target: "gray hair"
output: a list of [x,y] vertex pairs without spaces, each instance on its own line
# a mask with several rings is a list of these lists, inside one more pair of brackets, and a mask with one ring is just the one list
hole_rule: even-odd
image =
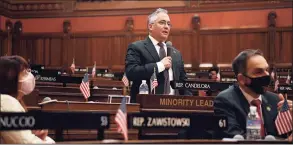
[[160,13],[163,13],[168,14],[168,11],[164,9],[160,8],[157,8],[159,9],[155,9],[157,10],[148,16],[148,20],[147,25],[152,24],[150,23],[155,23],[153,22],[157,19],[157,15]]

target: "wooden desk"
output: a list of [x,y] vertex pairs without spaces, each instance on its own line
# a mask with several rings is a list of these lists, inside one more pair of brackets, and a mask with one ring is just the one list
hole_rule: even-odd
[[[42,101],[45,97],[49,97],[52,99],[56,99],[59,101],[66,101],[64,100],[73,101],[78,101],[82,102],[85,101],[85,100],[79,88],[75,87],[67,87],[49,86],[39,86],[35,87],[39,90],[39,93],[38,102],[42,102]],[[123,93],[122,89],[116,89],[104,88],[101,88],[97,89],[91,89],[91,96],[89,99],[89,101],[105,102],[107,102],[108,98],[108,95],[122,95]],[[121,102],[121,101],[122,100],[118,101]]]
[[111,140],[95,141],[97,140],[89,141],[74,141],[60,142],[56,142],[59,144],[196,144],[194,143],[201,144],[234,144],[238,142],[236,141],[230,141],[228,142],[220,140],[177,140],[171,139],[173,140],[131,140],[127,141],[119,140]]
[[[110,121],[110,129],[106,130],[105,131],[105,139],[121,139],[123,138],[121,134],[116,131],[117,130],[117,126],[114,122],[114,118],[117,111],[120,105],[120,103],[111,103],[113,104],[105,103],[89,103],[83,102],[65,101],[62,101],[58,102],[53,102],[46,104],[42,105],[41,107],[43,111],[52,111],[56,112],[61,111],[91,111],[106,112],[111,114]],[[63,130],[62,132],[54,133],[56,132],[49,130],[49,134],[51,137],[60,141],[65,140],[92,140],[96,139],[97,135],[97,130]],[[140,105],[138,104],[127,104],[127,112],[132,113],[138,113],[139,111]],[[131,140],[138,139],[138,130],[134,129],[130,129],[129,132],[129,139]],[[59,136],[57,139],[57,135]]]
[[[213,103],[214,97],[208,97],[190,96],[186,96],[164,95],[144,95],[138,94],[137,96],[137,100],[140,105],[140,111],[143,112],[162,112],[162,113],[166,112],[187,113],[202,113],[213,114]],[[140,139],[152,139],[150,138],[156,139],[168,139],[166,138],[173,139],[178,139],[179,133],[182,129],[174,128],[157,129],[155,128],[146,128],[140,130]]]
[[171,139],[173,140],[131,140],[127,141],[119,140],[112,140],[94,141],[75,141],[59,142],[56,143],[60,144],[293,144],[289,142],[284,140],[283,141],[277,140],[279,141],[231,141],[213,140],[175,140]]

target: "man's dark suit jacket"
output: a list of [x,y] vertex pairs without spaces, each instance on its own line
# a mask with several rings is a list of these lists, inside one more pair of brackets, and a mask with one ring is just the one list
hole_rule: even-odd
[[[163,72],[159,73],[158,72],[157,64],[155,64],[161,60],[157,52],[155,47],[149,37],[144,40],[134,42],[128,46],[125,62],[125,70],[127,78],[131,81],[133,81],[131,88],[131,102],[136,103],[136,96],[139,92],[139,87],[142,82],[142,80],[146,80],[150,89],[150,79],[154,71],[154,67],[156,70],[156,74],[158,82],[158,86],[156,89],[156,94],[163,94],[164,90],[164,82],[165,80]],[[184,68],[184,63],[181,56],[180,52],[176,49],[172,47],[167,47],[167,56],[172,56],[172,60],[173,80],[176,81],[183,81],[187,79],[186,74]],[[178,90],[180,91],[175,90],[175,95],[193,95],[189,91],[183,90]]]
[[[218,94],[214,101],[214,113],[218,115],[224,115],[228,117],[228,129],[221,133],[221,134],[220,138],[227,137],[232,138],[237,134],[241,135],[245,137],[246,131],[246,124],[247,116],[249,112],[249,108],[250,106],[247,100],[241,91],[238,85],[234,84],[236,85],[232,86]],[[278,101],[279,103],[279,98],[276,94],[269,92],[267,92],[262,95],[262,104],[261,104],[264,123],[265,131],[265,135],[269,135],[278,136],[276,128],[274,123],[278,113],[277,106]]]

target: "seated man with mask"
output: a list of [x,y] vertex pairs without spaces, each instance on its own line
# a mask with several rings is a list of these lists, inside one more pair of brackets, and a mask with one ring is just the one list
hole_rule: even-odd
[[[278,114],[279,109],[280,109],[284,102],[284,97],[280,93],[279,95],[269,92],[267,92],[265,87],[269,85],[271,79],[268,70],[269,66],[266,60],[263,55],[259,50],[254,50],[248,49],[241,52],[234,60],[232,64],[233,70],[237,79],[237,84],[232,86],[218,94],[214,101],[214,110],[215,114],[220,115],[224,115],[228,117],[228,128],[223,132],[222,132],[220,137],[228,137],[232,138],[236,135],[240,135],[245,136],[246,132],[246,122],[249,111],[250,104],[259,108],[258,113],[262,121],[261,129],[261,133],[262,139],[267,135],[279,136],[275,124],[275,120]],[[288,101],[288,106],[292,112],[292,101]],[[288,138],[292,140],[292,135]]]

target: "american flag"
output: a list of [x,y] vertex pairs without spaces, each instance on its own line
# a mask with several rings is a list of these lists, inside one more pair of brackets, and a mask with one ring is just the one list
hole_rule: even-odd
[[292,131],[292,116],[290,111],[289,108],[288,104],[287,99],[285,99],[282,107],[275,121],[275,124],[279,135],[287,133],[291,131]]
[[[158,83],[155,70],[154,68],[154,72],[152,76],[151,77],[150,81],[151,85],[150,84],[151,88],[151,93],[153,90],[153,89],[157,87],[158,85]],[[156,92],[154,92],[154,93],[155,93]]]
[[75,69],[75,60],[73,58],[73,61],[70,67],[71,70],[74,75]]
[[85,98],[86,99],[90,97],[90,91],[89,84],[88,73],[85,73],[84,78],[83,77],[82,81],[80,85],[80,89],[82,93]]
[[125,73],[124,74],[122,78],[122,80],[125,86],[129,86],[129,81]]
[[215,79],[219,82],[221,79],[220,72],[220,68],[217,74],[217,79]]
[[277,91],[278,90],[279,82],[278,76],[276,74],[276,81],[275,82],[274,91]]
[[271,76],[272,80],[275,80],[275,69],[273,69],[271,73]]
[[286,84],[288,84],[289,86],[290,82],[290,78],[291,80],[290,74],[288,69],[288,75],[286,80]]
[[92,77],[94,78],[96,74],[96,61],[92,70]]
[[118,126],[117,129],[118,133],[121,133],[123,135],[124,139],[124,140],[128,140],[128,134],[127,119],[126,101],[126,97],[123,97],[122,100],[121,104],[115,116],[115,122]]

